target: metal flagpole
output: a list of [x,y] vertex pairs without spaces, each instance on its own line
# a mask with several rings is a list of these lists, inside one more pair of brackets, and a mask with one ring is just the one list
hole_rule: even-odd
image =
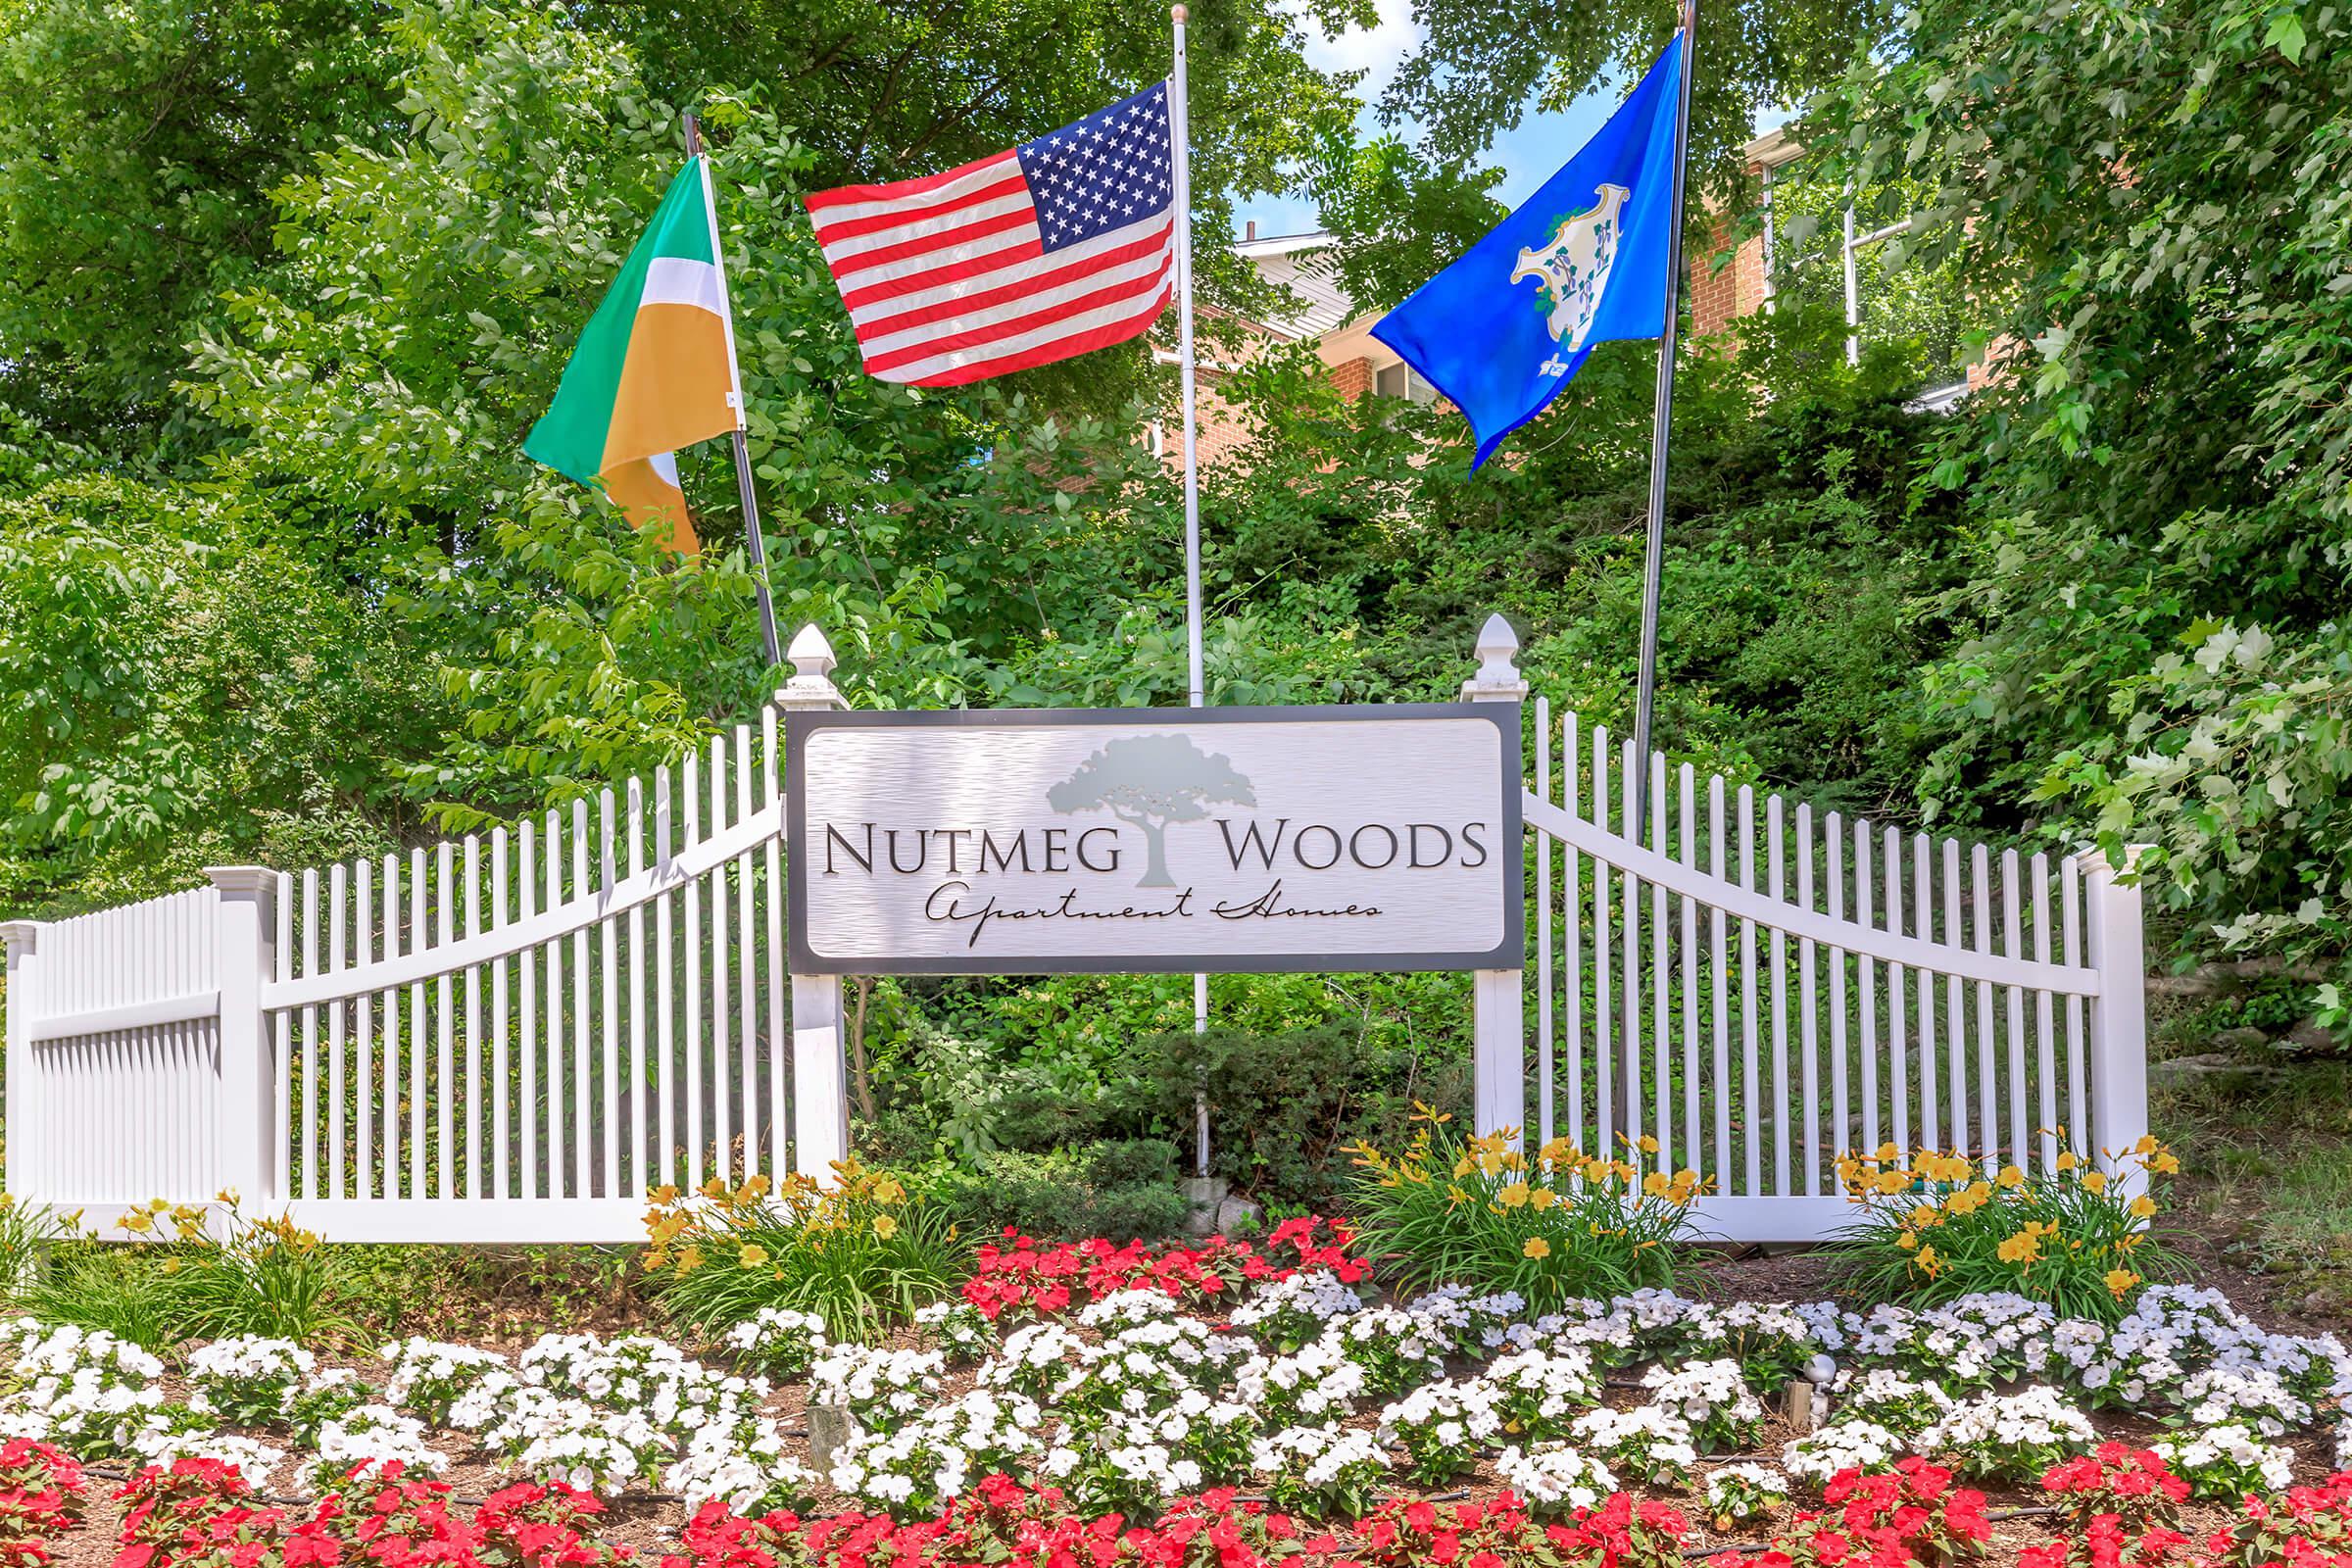
[[[1201,572],[1197,456],[1196,370],[1193,314],[1193,262],[1190,218],[1189,132],[1186,33],[1188,11],[1183,4],[1172,5],[1173,51],[1169,97],[1174,180],[1175,265],[1177,272],[1183,440],[1189,682],[1189,707],[1205,707]],[[1197,1175],[1209,1175],[1209,1129],[1205,1094],[1197,1096]],[[1196,1033],[1206,1032],[1208,1016],[1208,985],[1206,973],[1194,975],[1194,1017]]]
[[[782,664],[781,648],[769,585],[763,536],[758,513],[746,434],[746,412],[733,335],[731,302],[715,215],[715,205],[708,161],[702,161],[701,173],[713,260],[719,278],[721,313],[726,342],[731,403],[735,414],[732,448],[749,559],[753,567],[763,651],[770,670]],[[704,147],[697,117],[690,112],[681,115],[688,157],[702,158]]]
[[[1696,0],[1684,0],[1683,42],[1674,146],[1671,206],[1673,219],[1668,247],[1665,319],[1661,333],[1654,407],[1635,740],[1636,765],[1647,776],[1651,750],[1662,576],[1665,488],[1679,325],[1679,297],[1683,269],[1686,169],[1694,66]],[[1648,813],[1642,812],[1639,831],[1646,838]]]

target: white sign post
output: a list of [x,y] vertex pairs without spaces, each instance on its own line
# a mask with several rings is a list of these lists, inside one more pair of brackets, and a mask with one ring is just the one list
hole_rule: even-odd
[[790,713],[788,732],[791,944],[795,973],[1005,973],[1518,968],[1522,961],[1520,751],[1516,705],[1444,704],[1323,708]]

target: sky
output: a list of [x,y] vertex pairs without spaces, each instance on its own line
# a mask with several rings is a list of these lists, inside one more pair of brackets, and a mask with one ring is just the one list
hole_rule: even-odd
[[[1509,207],[1526,199],[1606,122],[1621,93],[1612,86],[1580,99],[1561,112],[1529,114],[1495,141],[1484,162],[1505,172],[1496,195]],[[1357,89],[1368,105],[1358,123],[1368,132],[1376,127],[1370,109],[1419,39],[1411,15],[1411,0],[1377,0],[1378,24],[1371,29],[1353,29],[1336,38],[1324,37],[1310,21],[1305,24],[1308,61],[1323,70],[1363,70],[1368,74]],[[1236,212],[1236,227],[1254,219],[1260,237],[1310,231],[1319,226],[1312,203],[1300,197],[1260,197],[1242,204]]]

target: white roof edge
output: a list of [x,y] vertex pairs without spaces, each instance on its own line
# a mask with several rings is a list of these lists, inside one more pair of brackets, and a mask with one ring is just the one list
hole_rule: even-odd
[[1260,237],[1231,241],[1230,247],[1234,254],[1246,257],[1266,256],[1328,248],[1334,243],[1334,237],[1327,231],[1310,231],[1298,234]]
[[1747,164],[1769,169],[1780,167],[1801,156],[1804,151],[1802,145],[1794,140],[1785,124],[1763,133],[1744,144],[1741,149],[1742,158]]

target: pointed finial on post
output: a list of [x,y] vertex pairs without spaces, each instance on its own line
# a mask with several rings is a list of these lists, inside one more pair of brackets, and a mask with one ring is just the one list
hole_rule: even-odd
[[1498,613],[1493,613],[1482,626],[1475,650],[1481,663],[1476,673],[1463,684],[1461,695],[1464,701],[1523,701],[1530,688],[1512,659],[1520,647],[1517,635],[1506,619]]
[[788,710],[821,710],[848,707],[830,675],[838,661],[829,642],[814,622],[805,625],[791,643],[786,657],[796,671],[777,695],[778,704]]

